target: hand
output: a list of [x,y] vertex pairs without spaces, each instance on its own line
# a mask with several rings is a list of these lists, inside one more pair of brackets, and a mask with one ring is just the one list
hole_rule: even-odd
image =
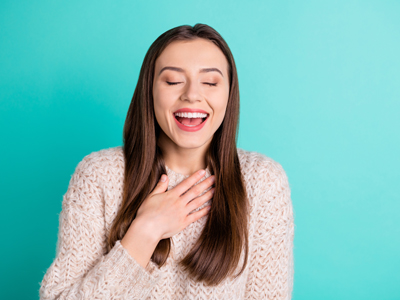
[[[191,212],[201,206],[212,198],[214,193],[215,187],[198,197],[202,192],[215,183],[215,176],[211,176],[194,186],[193,185],[201,179],[204,175],[201,170],[196,172],[169,191],[166,191],[168,184],[168,179],[167,175],[163,175],[155,188],[144,201],[138,210],[135,221],[146,225],[145,227],[149,229],[157,240],[159,240],[171,237],[181,231],[193,222],[208,214],[210,206],[208,205],[200,210],[189,214]],[[165,181],[161,181],[164,177]]]

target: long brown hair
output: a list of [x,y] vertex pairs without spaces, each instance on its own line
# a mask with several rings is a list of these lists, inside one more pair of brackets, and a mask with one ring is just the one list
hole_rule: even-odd
[[[156,143],[161,129],[155,118],[152,93],[155,64],[156,60],[161,53],[171,42],[179,40],[192,40],[198,38],[203,38],[211,41],[221,49],[227,59],[229,67],[230,91],[224,120],[214,135],[206,154],[206,162],[211,173],[216,177],[214,194],[210,212],[201,235],[189,253],[179,263],[193,279],[204,282],[208,285],[216,285],[234,272],[239,263],[242,250],[244,249],[243,266],[236,276],[243,272],[247,263],[248,249],[248,202],[236,147],[239,112],[239,93],[237,72],[232,54],[227,44],[217,31],[205,24],[197,24],[193,27],[186,25],[176,27],[167,31],[158,37],[149,48],[144,59],[140,72],[137,85],[130,104],[123,130],[125,166],[123,197],[122,204],[113,223],[108,239],[108,252],[115,245],[116,241],[123,238],[141,205],[157,184],[161,175],[166,174],[166,170],[161,149]],[[170,238],[160,240],[151,258],[160,267],[165,263],[170,252],[171,242]]]

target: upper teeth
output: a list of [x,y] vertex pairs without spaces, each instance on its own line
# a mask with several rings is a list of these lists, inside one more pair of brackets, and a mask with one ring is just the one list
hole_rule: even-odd
[[203,118],[207,117],[207,114],[203,113],[199,113],[195,112],[196,113],[184,112],[177,112],[179,113],[175,113],[175,116],[183,117],[188,118]]

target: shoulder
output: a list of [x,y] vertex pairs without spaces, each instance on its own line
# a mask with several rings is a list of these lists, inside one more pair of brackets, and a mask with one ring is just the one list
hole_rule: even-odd
[[271,189],[281,188],[284,186],[288,185],[288,180],[287,175],[281,164],[273,159],[261,153],[253,151],[249,151],[242,149],[238,148],[238,154],[242,173],[246,182],[251,184],[255,189],[260,188],[260,185],[267,186]]
[[117,146],[92,152],[83,157],[77,165],[74,172],[71,177],[67,194],[78,190],[82,192],[86,189],[92,192],[97,191],[110,182],[113,182],[123,177],[125,164],[123,150],[121,146]]
[[119,163],[124,160],[124,155],[123,151],[122,146],[118,146],[116,147],[112,147],[91,152],[92,153],[85,155],[79,164],[88,166],[89,165],[106,165],[114,163]]
[[281,164],[269,157],[260,153],[238,149],[238,153],[241,165],[241,169],[245,182],[247,194],[248,194],[251,208],[251,214],[254,220],[260,220],[265,223],[268,220],[281,220],[281,218],[289,219],[293,218],[293,212],[291,197],[291,191],[287,175]]
[[63,210],[74,209],[89,211],[94,215],[98,214],[102,214],[103,200],[104,193],[110,191],[114,188],[118,189],[123,180],[124,168],[124,157],[122,147],[115,147],[92,152],[83,157],[76,167],[74,172],[71,176],[67,190],[63,197],[63,202],[62,204]]
[[245,184],[247,194],[249,198],[250,204],[253,209],[260,210],[269,211],[271,205],[280,210],[284,210],[291,206],[291,193],[287,175],[281,164],[266,155],[252,151],[247,151],[242,149],[238,149],[238,154],[241,166],[241,170]]
[[116,169],[123,169],[125,165],[124,156],[122,146],[113,147],[104,149],[97,151],[92,152],[83,157],[83,158],[78,164],[75,170],[75,173],[80,173],[88,175],[104,176],[108,171]]

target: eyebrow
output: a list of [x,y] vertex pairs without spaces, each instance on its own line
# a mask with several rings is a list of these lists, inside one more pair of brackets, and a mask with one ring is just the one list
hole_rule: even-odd
[[[183,72],[185,71],[181,68],[169,66],[165,66],[167,67],[162,68],[160,72],[159,71],[159,75],[165,70],[170,70],[179,72]],[[217,72],[221,74],[221,76],[223,76],[222,72],[217,68],[202,68],[204,69],[200,69],[200,73],[213,72]]]

